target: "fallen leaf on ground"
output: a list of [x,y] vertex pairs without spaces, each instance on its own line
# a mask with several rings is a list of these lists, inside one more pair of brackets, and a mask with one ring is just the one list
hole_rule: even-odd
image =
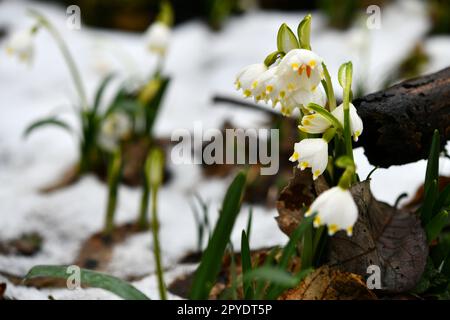
[[368,289],[362,277],[354,274],[333,269],[325,265],[317,269],[296,287],[285,292],[278,300],[373,300],[377,299],[376,295]]
[[422,227],[419,217],[414,213],[392,207],[385,203],[377,201],[371,193],[369,180],[352,186],[351,192],[358,207],[359,217],[353,231],[353,236],[349,237],[343,232],[338,233],[329,240],[329,263],[341,270],[358,274],[364,277],[369,276],[366,269],[372,265],[378,266],[380,270],[381,289],[387,292],[396,293],[404,292],[414,288],[420,279],[425,267],[428,254],[428,248],[426,240],[426,235]]

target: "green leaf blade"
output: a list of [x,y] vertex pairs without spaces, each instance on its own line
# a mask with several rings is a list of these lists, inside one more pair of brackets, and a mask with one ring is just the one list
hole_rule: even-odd
[[309,13],[300,23],[297,30],[300,46],[302,49],[311,50],[310,40],[311,26],[311,21],[312,17]]
[[109,74],[103,79],[98,88],[96,92],[94,102],[93,109],[93,113],[96,114],[100,106],[101,101],[105,91],[107,87],[111,82],[114,79],[115,75],[116,74],[112,73],[110,74]]
[[425,226],[425,230],[427,235],[428,243],[430,243],[437,238],[446,225],[447,226],[449,222],[449,216],[447,211],[445,210],[440,211],[435,217],[433,217],[429,223]]
[[236,177],[228,189],[224,199],[221,212],[217,223],[211,238],[203,255],[202,260],[195,274],[190,294],[190,298],[195,300],[202,299],[207,299],[210,291],[220,270],[222,259],[237,216],[240,210],[240,206],[246,180],[246,175],[241,172]]
[[46,126],[55,126],[66,130],[70,132],[72,132],[72,130],[70,126],[66,123],[65,122],[52,117],[53,118],[47,118],[39,120],[34,122],[30,125],[27,128],[24,132],[23,137],[26,138],[33,132],[37,129]]
[[252,295],[251,291],[252,285],[252,281],[245,281],[245,278],[248,273],[252,271],[252,266],[250,250],[248,238],[246,233],[243,229],[241,239],[241,261],[242,267],[243,283],[244,295],[245,299],[251,299]]
[[439,176],[439,166],[440,144],[440,138],[439,131],[435,130],[433,134],[432,142],[431,144],[429,156],[427,164],[424,188],[425,193],[427,193],[430,187],[434,180],[438,180]]
[[[109,291],[126,300],[149,300],[149,298],[133,286],[122,280],[107,274],[84,269],[80,269],[81,280],[81,284],[96,288],[100,288]],[[25,277],[25,281],[37,278],[48,278],[67,279],[70,275],[67,271],[68,266],[60,266],[40,265],[32,268]]]
[[298,49],[299,48],[299,44],[297,39],[295,35],[291,29],[284,23],[283,23],[279,29],[277,37],[277,43],[278,51],[281,52],[287,53],[292,50],[294,49]]

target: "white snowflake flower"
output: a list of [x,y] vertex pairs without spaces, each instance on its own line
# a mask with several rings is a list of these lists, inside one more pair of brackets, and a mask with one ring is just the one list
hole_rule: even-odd
[[320,194],[311,205],[305,216],[307,217],[315,213],[317,214],[314,219],[314,226],[317,227],[324,225],[328,225],[328,232],[330,236],[341,230],[345,230],[348,236],[351,236],[353,231],[353,227],[357,220],[358,216],[358,209],[354,200],[349,190],[344,189],[338,186],[336,186]]
[[236,77],[236,81],[235,83],[238,90],[242,89],[243,93],[245,97],[249,97],[253,95],[253,91],[258,88],[258,79],[262,74],[268,70],[267,66],[263,63],[259,63],[255,64],[252,64],[244,68],[240,71]]
[[287,53],[280,62],[277,74],[286,84],[285,88],[286,92],[291,92],[300,89],[311,90],[313,91],[317,88],[324,76],[322,64],[323,59],[312,51],[303,49],[294,49]]
[[[350,103],[349,114],[350,116],[351,130],[354,141],[358,141],[358,137],[362,134],[363,130],[363,124],[362,120],[359,116],[356,109],[353,104]],[[341,105],[336,108],[332,113],[339,121],[344,127],[344,108],[342,103]]]
[[293,162],[298,161],[298,167],[302,170],[308,167],[312,170],[314,180],[318,178],[325,170],[327,168],[328,160],[328,144],[324,139],[320,138],[311,138],[309,139],[304,139],[294,145],[294,152],[289,160]]

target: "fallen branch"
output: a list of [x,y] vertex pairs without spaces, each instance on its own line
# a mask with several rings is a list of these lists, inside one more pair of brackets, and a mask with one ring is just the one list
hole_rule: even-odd
[[[450,67],[439,72],[400,83],[387,89],[368,95],[353,102],[364,123],[364,132],[356,146],[364,147],[366,156],[371,164],[382,167],[386,167],[414,162],[418,160],[427,158],[434,129],[438,129],[441,135],[441,149],[445,147],[446,141],[450,140]],[[274,116],[281,116],[281,114],[271,108],[238,99],[220,96],[214,96],[213,103],[226,103],[233,106],[249,108],[264,112]]]
[[403,82],[387,89],[366,96],[354,102],[359,114],[364,122],[364,133],[361,137],[359,144],[364,147],[367,156],[371,164],[386,167],[404,164],[427,158],[434,130],[438,129],[441,136],[441,149],[445,147],[446,141],[450,139],[450,67],[439,72]]

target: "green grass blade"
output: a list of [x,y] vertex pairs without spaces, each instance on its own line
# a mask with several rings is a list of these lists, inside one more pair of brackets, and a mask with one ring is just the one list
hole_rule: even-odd
[[220,270],[222,260],[225,249],[228,242],[237,216],[240,210],[240,205],[244,190],[246,179],[246,175],[241,172],[236,177],[228,189],[224,199],[221,212],[217,223],[199,266],[195,274],[190,295],[190,299],[207,299],[210,291]]
[[170,78],[162,78],[160,86],[158,91],[151,101],[145,106],[146,114],[146,132],[150,135],[152,134],[153,128],[155,122],[160,109],[161,103],[163,99],[170,82]]
[[23,137],[26,138],[35,130],[39,128],[41,128],[45,126],[55,126],[66,130],[70,132],[72,132],[72,130],[70,126],[66,123],[62,121],[55,118],[45,118],[47,119],[42,119],[37,121],[33,123],[29,126],[27,128],[24,132]]
[[[259,279],[260,280],[256,280],[255,289],[254,299],[259,300],[263,298],[265,288],[267,287],[267,283],[265,280]],[[275,261],[275,257],[281,249],[279,247],[275,247],[270,250],[270,251],[264,263],[264,266],[271,266]]]
[[428,243],[430,243],[435,239],[436,239],[445,226],[447,226],[449,222],[449,218],[447,210],[443,210],[440,212],[434,217],[431,220],[425,227],[425,230],[427,235]]
[[[272,291],[272,292],[268,294],[267,299],[272,300],[277,299],[282,293],[288,289],[290,289],[290,287],[285,287],[278,285],[280,286],[276,286],[276,289]],[[302,270],[297,274],[294,276],[296,279],[296,286],[314,270],[312,268],[308,268],[303,270]]]
[[307,218],[304,218],[296,230],[292,233],[290,238],[288,242],[283,251],[282,256],[280,260],[280,267],[284,269],[288,267],[289,260],[294,254],[296,250],[298,242],[300,241],[305,232],[312,224],[313,219],[314,215]]
[[421,214],[422,224],[426,226],[435,215],[436,214],[433,210],[435,202],[437,197],[438,191],[438,184],[437,180],[434,180],[430,185],[427,190],[425,194],[424,200],[421,209]]
[[433,181],[438,180],[439,176],[439,166],[440,144],[440,138],[439,131],[435,129],[433,136],[429,156],[427,164],[425,180],[424,186],[425,194],[427,193]]
[[313,227],[311,224],[306,230],[304,234],[303,241],[301,260],[301,265],[302,269],[306,268],[310,268],[312,266],[313,256]]
[[251,299],[253,295],[252,292],[252,287],[253,281],[246,281],[244,280],[246,275],[252,270],[252,266],[250,249],[247,235],[245,231],[243,229],[241,239],[241,258],[243,287],[244,295],[245,299]]
[[439,267],[450,255],[450,234],[448,233],[441,233],[439,236],[437,244],[431,247],[429,256],[431,257],[434,267]]
[[[315,215],[311,216],[302,220],[302,221],[295,231],[292,233],[288,243],[283,250],[283,252],[280,260],[279,267],[282,270],[286,270],[288,266],[290,260],[296,251],[297,245],[309,228],[310,229],[312,226],[312,222]],[[277,285],[271,284],[267,291],[269,296],[273,296],[281,289]]]
[[236,261],[234,253],[234,250],[231,250],[230,253],[231,260],[230,269],[230,275],[231,279],[230,280],[231,284],[230,288],[231,292],[231,299],[234,300],[238,300],[238,287],[237,270]]
[[[126,300],[149,300],[149,298],[133,286],[126,282],[110,275],[80,268],[81,284],[84,285],[95,288],[100,288],[109,291]],[[43,265],[39,266],[36,266],[31,269],[25,277],[25,281],[36,278],[50,278],[67,279],[71,274],[67,272],[69,266],[50,266]]]
[[245,276],[245,281],[250,281],[263,280],[269,283],[271,287],[276,289],[270,290],[264,298],[268,300],[273,300],[279,297],[279,295],[288,289],[292,288],[298,285],[313,269],[306,269],[302,271],[295,275],[293,275],[277,266],[262,266],[262,267],[254,269]]
[[252,226],[253,216],[253,208],[250,208],[249,210],[249,214],[247,223],[246,232],[246,236],[248,240],[249,244],[250,242],[251,230]]
[[450,206],[450,185],[447,185],[444,189],[439,195],[434,205],[433,210],[435,212],[439,212],[443,209]]
[[256,268],[252,270],[246,275],[244,280],[249,282],[259,280],[264,280],[278,286],[287,287],[293,287],[297,285],[298,281],[296,277],[288,272],[279,268],[275,266],[261,266],[263,267]]
[[96,92],[94,102],[93,109],[93,113],[96,114],[100,105],[104,92],[110,82],[114,79],[115,75],[116,74],[110,73],[112,74],[107,75],[101,82]]

